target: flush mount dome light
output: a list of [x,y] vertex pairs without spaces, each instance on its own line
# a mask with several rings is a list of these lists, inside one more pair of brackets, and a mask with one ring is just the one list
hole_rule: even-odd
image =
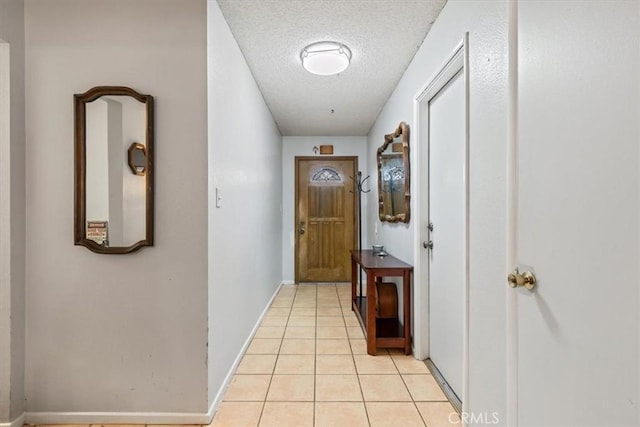
[[349,65],[352,54],[349,48],[342,43],[334,42],[324,41],[311,44],[302,49],[300,56],[304,68],[311,73],[319,75],[330,75],[337,74],[345,70]]

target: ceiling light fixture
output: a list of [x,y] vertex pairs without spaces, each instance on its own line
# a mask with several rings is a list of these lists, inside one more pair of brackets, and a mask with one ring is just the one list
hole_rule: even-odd
[[343,71],[349,66],[352,55],[351,51],[346,45],[337,42],[324,41],[311,44],[302,49],[300,56],[303,67],[308,71],[317,75],[332,75],[337,74]]

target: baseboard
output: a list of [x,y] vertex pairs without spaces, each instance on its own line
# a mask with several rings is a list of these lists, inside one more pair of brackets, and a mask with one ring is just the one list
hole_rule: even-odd
[[282,285],[294,285],[295,283],[295,281],[291,280],[286,280],[282,282]]
[[22,426],[25,422],[25,415],[24,413],[12,421],[4,423],[0,423],[0,427],[22,427]]
[[228,386],[235,372],[251,342],[269,308],[283,285],[290,284],[285,281],[283,281],[276,289],[274,293],[266,305],[263,311],[259,317],[255,325],[233,363],[215,397],[209,408],[207,416],[209,417],[206,424],[210,424]]
[[[42,424],[174,424],[209,424],[209,417],[208,413],[180,413],[142,412],[27,412],[24,417],[24,422],[31,425]],[[10,427],[22,427],[13,425]]]
[[[219,405],[221,401],[217,394],[216,397],[209,407],[207,414],[207,423],[208,425],[212,423],[213,418],[217,410]],[[228,385],[227,380],[225,377],[225,382],[223,385],[223,390],[224,388],[225,390]]]

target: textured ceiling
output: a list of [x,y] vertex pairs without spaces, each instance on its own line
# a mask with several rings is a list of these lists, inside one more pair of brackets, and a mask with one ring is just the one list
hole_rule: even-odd
[[[218,0],[223,14],[247,61],[269,107],[283,135],[366,135],[447,0]],[[350,67],[341,74],[332,76],[317,76],[309,73],[302,68],[299,56],[301,49],[311,43],[325,40],[342,42],[352,50],[353,55]]]

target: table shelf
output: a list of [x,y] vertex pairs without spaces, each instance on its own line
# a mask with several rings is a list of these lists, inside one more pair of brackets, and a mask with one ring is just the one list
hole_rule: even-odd
[[[404,334],[403,326],[397,318],[376,318],[376,331],[377,339],[384,338],[402,338]],[[356,309],[354,310],[362,328],[366,335],[367,311],[367,296],[363,297],[357,297],[354,303]]]

